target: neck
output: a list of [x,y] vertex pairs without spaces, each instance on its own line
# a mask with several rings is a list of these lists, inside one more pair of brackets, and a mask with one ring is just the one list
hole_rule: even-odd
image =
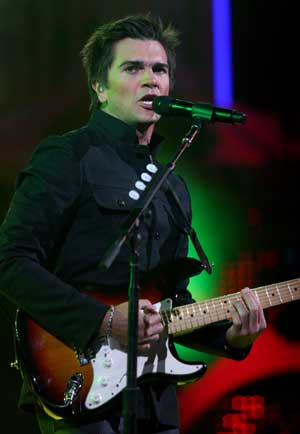
[[140,144],[145,145],[149,145],[154,130],[154,126],[153,124],[151,125],[146,127],[145,129],[141,128],[137,128],[136,131],[139,145]]

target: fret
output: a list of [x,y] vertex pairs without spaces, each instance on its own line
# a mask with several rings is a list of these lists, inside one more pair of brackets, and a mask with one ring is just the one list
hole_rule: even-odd
[[199,303],[196,303],[197,310],[196,315],[198,322],[201,326],[203,326],[211,323],[212,319],[210,315],[210,312],[207,302],[203,302]]
[[256,292],[259,296],[260,301],[263,307],[264,308],[281,304],[298,299],[300,298],[300,283],[299,279],[295,279],[287,282],[282,282],[275,285],[271,285],[264,287],[257,288]]
[[285,303],[293,300],[293,298],[291,298],[291,293],[290,295],[289,289],[287,285],[286,284],[284,288],[281,292],[281,295],[282,303]]
[[217,307],[217,303],[215,303],[212,299],[211,303],[212,307],[212,316],[215,318],[216,322],[219,320],[219,316]]
[[177,318],[179,324],[180,330],[184,330],[192,328],[191,327],[188,320],[188,312],[184,312],[188,310],[183,308],[181,310],[180,308],[180,313],[178,317]]
[[277,291],[281,305],[283,302],[283,300],[280,292],[279,289],[278,285],[275,285],[275,287]]
[[297,280],[299,281],[294,280],[289,282],[291,286],[291,289],[292,299],[296,299],[295,300],[300,298],[300,279]]
[[289,292],[291,296],[292,300],[294,300],[294,296],[293,292],[289,283],[287,284]]
[[224,296],[222,296],[220,301],[220,305],[222,312],[220,316],[220,320],[223,320],[231,316],[231,302],[229,294]]
[[194,315],[194,308],[193,304],[189,305],[188,306],[185,313],[185,321],[188,329],[189,328],[193,329],[195,328],[199,325],[198,324],[197,320]]
[[192,304],[192,312],[191,314],[192,320],[194,323],[194,325],[199,325],[199,324],[195,308],[195,304]]
[[[168,310],[161,314],[163,323],[167,327],[170,334],[181,334],[188,333],[203,326],[215,323],[222,320],[232,320],[232,304],[242,300],[240,292],[234,293],[187,305]],[[300,299],[300,278],[288,281],[256,288],[253,291],[264,309],[291,301]]]
[[162,324],[165,328],[168,324],[168,320],[166,311],[161,311],[160,314]]
[[220,316],[218,310],[219,300],[218,300],[214,298],[208,302],[210,309],[210,316],[213,321],[217,322],[220,320]]
[[207,304],[207,301],[206,301],[201,304],[203,304],[203,308],[202,311],[203,317],[202,317],[205,324],[210,324],[211,322],[210,313],[209,308]]
[[199,327],[199,323],[197,315],[197,313],[195,310],[196,306],[194,305],[197,303],[188,305],[182,307],[182,315],[184,319],[185,324],[187,329],[191,329],[191,330]]
[[[264,287],[264,291],[267,296],[269,302],[269,306],[272,306],[272,301],[268,291],[266,287]],[[258,295],[258,291],[256,291],[257,296]]]
[[276,287],[276,285],[274,289],[274,285],[273,285],[270,287],[271,291],[270,293],[271,297],[273,306],[274,304],[276,305],[281,304],[281,302],[278,291]]

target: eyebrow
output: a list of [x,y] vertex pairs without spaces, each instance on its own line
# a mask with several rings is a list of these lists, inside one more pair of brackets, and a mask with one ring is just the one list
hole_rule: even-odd
[[[145,62],[141,60],[126,60],[119,65],[119,68],[121,68],[124,66],[130,66],[143,67],[145,66]],[[159,62],[154,62],[149,64],[152,68],[155,67],[163,67],[167,69],[169,69],[169,65],[165,63],[161,62],[157,61]]]

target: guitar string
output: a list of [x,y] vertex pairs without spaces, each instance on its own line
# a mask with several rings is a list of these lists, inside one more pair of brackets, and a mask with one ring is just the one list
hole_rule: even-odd
[[[187,326],[186,321],[192,329],[198,325],[203,325],[230,318],[230,306],[233,301],[237,301],[242,299],[240,293],[235,293],[233,294],[228,294],[221,297],[217,297],[206,301],[201,301],[197,303],[186,305],[171,309],[162,312],[163,320],[164,325],[172,324],[176,323],[177,326],[181,324]],[[300,294],[299,289],[296,284],[299,284],[300,279],[293,279],[286,282],[281,282],[277,284],[273,284],[253,289],[262,303],[263,307],[269,307],[277,305],[300,298]],[[272,296],[272,303],[270,296],[270,291]],[[190,312],[192,308],[192,314]]]
[[[297,298],[297,293],[298,287],[295,288],[294,292],[291,292],[289,285],[277,284],[275,292],[273,287],[274,285],[267,287],[261,287],[254,290],[260,299],[264,301],[269,300],[269,294],[264,294],[273,290],[272,296],[276,296],[274,293],[279,289],[284,288],[285,292],[281,291],[281,301],[283,304],[282,296],[288,293],[288,299],[292,299]],[[236,298],[236,300],[241,300],[240,293],[236,293],[232,294],[228,294],[221,297],[217,297],[206,301],[201,301],[192,305],[201,308],[202,305],[206,305],[208,309],[208,305],[215,305],[217,301],[219,305],[222,304],[222,310],[225,303],[230,303],[232,299]],[[177,309],[185,310],[183,309],[189,309],[191,305],[186,305],[185,306],[181,306]],[[267,304],[272,305],[272,303],[270,302]],[[223,297],[224,301],[221,300]],[[289,283],[293,281],[289,281]],[[299,295],[300,297],[300,292]]]

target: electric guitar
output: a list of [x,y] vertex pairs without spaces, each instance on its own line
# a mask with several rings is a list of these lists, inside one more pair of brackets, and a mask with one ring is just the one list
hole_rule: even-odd
[[[96,353],[88,357],[67,346],[44,329],[26,314],[22,310],[18,310],[16,317],[16,339],[17,358],[21,367],[21,372],[25,371],[30,380],[34,392],[43,406],[62,417],[70,417],[83,419],[100,414],[103,410],[107,411],[115,399],[120,398],[122,391],[126,388],[127,368],[127,354],[115,339],[110,337],[103,341]],[[231,304],[241,299],[240,292],[173,308],[171,300],[166,299],[154,305],[160,314],[164,329],[159,341],[153,344],[147,355],[137,355],[137,379],[139,383],[144,381],[163,378],[168,381],[178,383],[195,381],[203,375],[206,369],[206,364],[202,362],[196,363],[188,363],[180,360],[176,352],[173,337],[189,333],[202,327],[226,320],[231,320]],[[253,289],[263,308],[263,309],[300,299],[300,278]],[[94,294],[90,296],[100,298],[101,290],[98,295]]]

